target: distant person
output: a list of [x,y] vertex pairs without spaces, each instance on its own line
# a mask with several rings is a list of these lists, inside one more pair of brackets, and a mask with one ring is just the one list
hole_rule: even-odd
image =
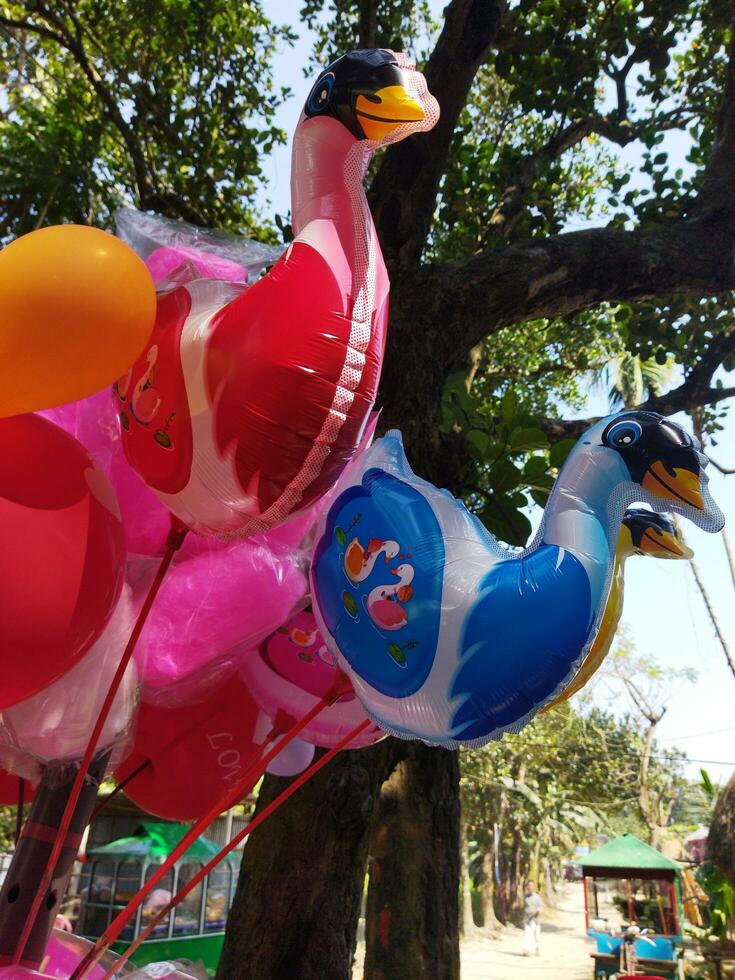
[[526,885],[524,905],[524,956],[533,954],[540,955],[540,914],[543,907],[541,899],[536,890],[536,885],[533,880],[529,880]]

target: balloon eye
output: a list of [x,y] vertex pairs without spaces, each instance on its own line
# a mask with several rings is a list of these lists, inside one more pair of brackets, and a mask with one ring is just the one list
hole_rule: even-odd
[[631,421],[621,421],[613,425],[607,433],[607,440],[608,444],[618,449],[624,449],[630,447],[638,441],[642,434],[642,428],[637,422]]
[[334,75],[330,73],[319,80],[308,99],[307,107],[310,112],[317,113],[323,110],[329,103],[334,83]]

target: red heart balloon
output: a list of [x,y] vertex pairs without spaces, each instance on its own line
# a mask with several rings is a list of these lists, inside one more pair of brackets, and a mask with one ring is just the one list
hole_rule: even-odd
[[3,641],[0,645],[0,708],[8,707],[38,692],[64,673],[84,655],[104,629],[120,596],[124,577],[125,541],[115,494],[106,477],[79,442],[52,423],[34,414],[0,419],[0,621]]
[[[140,707],[132,752],[115,771],[116,779],[121,782],[143,763],[150,762],[125,788],[125,793],[142,808],[158,816],[179,821],[193,821],[204,815],[263,752],[255,741],[255,729],[259,711],[244,684],[235,678],[229,678],[211,691],[206,701],[194,704],[169,707],[143,702]],[[259,773],[253,777],[253,786],[259,777]]]

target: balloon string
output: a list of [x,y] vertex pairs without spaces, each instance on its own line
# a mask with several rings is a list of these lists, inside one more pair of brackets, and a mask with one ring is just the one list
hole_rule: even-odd
[[146,759],[126,776],[110,793],[107,797],[99,802],[92,813],[89,822],[92,823],[99,815],[135,778],[152,764],[151,759]]
[[155,929],[211,871],[269,816],[282,805],[303,785],[326,765],[364,730],[371,725],[370,719],[366,719],[348,733],[344,738],[297,777],[269,804],[265,807],[202,868],[176,894],[163,909],[159,911],[145,929],[121,955],[103,976],[102,980],[109,980],[116,975],[122,966],[142,944],[151,936]]
[[[333,689],[313,706],[311,710],[292,726],[274,746],[260,759],[255,761],[229,790],[218,799],[208,812],[191,826],[178,844],[145,884],[133,897],[110,924],[76,968],[69,980],[82,980],[93,966],[97,964],[109,947],[118,937],[127,923],[151,892],[203,831],[224,811],[235,805],[252,786],[253,772],[264,771],[270,763],[322,711],[345,693],[344,682],[339,676]],[[274,737],[279,733],[273,728],[268,738]]]
[[98,716],[77,773],[59,825],[44,873],[39,883],[25,923],[14,952],[12,961],[15,965],[20,961],[32,930],[42,901],[51,883],[91,763],[102,731],[112,707],[113,702],[153,604],[176,552],[181,546],[188,530],[177,518],[172,517],[171,529],[166,542],[166,550],[136,621]]
[[24,818],[24,811],[25,781],[22,777],[18,777],[18,799],[16,816],[15,835],[15,845],[17,847],[21,834]]

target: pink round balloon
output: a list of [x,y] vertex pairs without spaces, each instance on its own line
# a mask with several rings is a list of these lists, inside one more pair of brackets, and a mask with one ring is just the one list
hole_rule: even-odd
[[110,480],[119,501],[128,552],[132,554],[153,555],[162,554],[170,526],[170,516],[166,508],[129,465],[125,458],[120,439],[119,422],[109,391],[105,390],[88,398],[40,413],[80,441]]
[[[298,719],[308,713],[334,686],[338,673],[310,611],[296,613],[287,624],[274,632],[242,661],[240,674],[258,705],[272,718],[282,711]],[[368,717],[351,689],[335,703],[323,709],[301,733],[303,740],[325,747],[333,747],[355,727]],[[380,727],[373,724],[359,735],[350,745],[355,748],[372,744],[386,735]]]
[[304,771],[312,762],[315,751],[315,746],[299,738],[294,738],[271,762],[265,769],[270,774],[283,777],[292,777]]

